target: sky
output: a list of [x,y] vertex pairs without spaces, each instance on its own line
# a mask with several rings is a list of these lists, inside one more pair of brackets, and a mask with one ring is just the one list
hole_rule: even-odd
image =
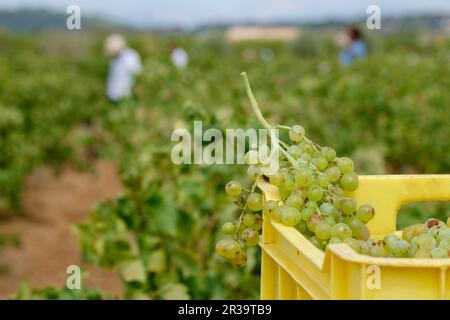
[[444,0],[0,0],[0,9],[34,8],[49,9],[65,13],[66,8],[70,5],[79,5],[82,14],[101,16],[138,27],[181,27],[188,28],[211,23],[251,21],[264,23],[279,20],[286,20],[302,22],[314,22],[326,19],[348,19],[368,16],[366,9],[369,5],[374,4],[379,6],[381,11],[381,17],[406,14],[431,13],[450,13],[450,0]]

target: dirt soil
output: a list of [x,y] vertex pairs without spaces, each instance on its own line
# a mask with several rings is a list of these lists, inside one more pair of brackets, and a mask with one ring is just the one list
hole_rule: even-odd
[[71,226],[75,223],[86,218],[94,204],[102,200],[115,197],[121,191],[121,185],[114,166],[110,162],[100,161],[95,164],[95,174],[87,172],[78,172],[70,168],[65,168],[58,177],[48,168],[39,169],[27,179],[25,191],[23,198],[24,217],[12,218],[0,222],[0,234],[17,234],[20,238],[21,248],[3,248],[0,253],[0,265],[4,270],[0,275],[0,299],[6,298],[12,294],[16,293],[22,280],[27,280],[31,287],[38,288],[49,286],[64,287],[66,280],[65,270],[68,266],[74,264],[89,272],[89,276],[83,285],[93,287],[119,295],[121,288],[120,281],[115,273],[103,271],[97,268],[86,266],[81,263],[79,247]]

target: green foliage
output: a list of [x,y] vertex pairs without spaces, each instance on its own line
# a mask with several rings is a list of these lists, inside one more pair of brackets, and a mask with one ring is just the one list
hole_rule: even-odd
[[41,289],[31,289],[27,283],[23,282],[21,285],[19,292],[12,297],[11,298],[15,300],[93,300],[108,299],[111,297],[107,294],[102,293],[95,289],[79,289],[70,290],[72,289],[62,288],[48,287]]
[[[130,42],[141,52],[144,62],[144,71],[137,81],[134,97],[116,106],[105,102],[103,85],[108,63],[101,53],[101,37],[85,33],[82,37],[41,34],[37,36],[15,38],[0,34],[0,211],[18,211],[23,180],[33,169],[44,164],[59,164],[76,159],[74,143],[69,139],[74,130],[87,124],[101,133],[101,141],[96,146],[103,156],[116,161],[125,190],[117,198],[97,205],[88,220],[76,226],[84,260],[105,268],[117,270],[124,282],[124,297],[161,299],[180,298],[257,298],[259,290],[259,251],[253,248],[249,253],[249,262],[245,270],[233,270],[213,252],[223,222],[234,219],[237,214],[223,192],[225,182],[236,176],[245,176],[242,166],[174,165],[170,159],[170,136],[174,128],[185,127],[190,129],[194,120],[203,120],[204,127],[229,128],[258,127],[250,113],[239,75],[243,70],[247,71],[259,101],[264,101],[265,115],[271,123],[303,124],[312,139],[322,145],[332,146],[340,154],[355,158],[356,170],[361,173],[409,172],[444,173],[450,169],[450,127],[446,121],[450,112],[449,40],[437,39],[426,46],[417,44],[421,36],[416,35],[414,44],[403,43],[396,47],[396,37],[370,39],[376,49],[370,57],[344,69],[337,62],[337,50],[330,36],[312,37],[287,45],[276,43],[233,44],[217,39],[189,37],[178,38],[131,35]],[[182,43],[191,57],[188,69],[178,70],[170,64],[169,47],[175,42]],[[93,137],[82,132],[75,145],[91,146]]]

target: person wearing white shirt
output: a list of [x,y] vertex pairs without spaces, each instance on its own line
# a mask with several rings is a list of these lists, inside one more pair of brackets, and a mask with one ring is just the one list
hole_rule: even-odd
[[187,52],[182,48],[180,47],[176,47],[172,50],[171,55],[171,59],[173,64],[179,69],[183,69],[188,65],[189,59]]
[[109,68],[106,90],[106,94],[109,100],[116,103],[125,98],[129,97],[131,94],[135,75],[141,72],[142,68],[141,60],[139,55],[135,50],[128,48],[124,37],[118,34],[113,34],[108,37],[105,42],[105,50],[108,55],[112,57]]

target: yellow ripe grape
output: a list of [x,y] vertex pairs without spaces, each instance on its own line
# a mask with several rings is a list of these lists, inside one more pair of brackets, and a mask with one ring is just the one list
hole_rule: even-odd
[[266,202],[265,202],[262,210],[263,214],[270,218],[273,218],[274,214],[274,210],[277,205],[278,205],[276,201],[270,200]]
[[294,125],[289,132],[289,137],[292,142],[297,143],[303,140],[305,134],[305,130],[303,126],[299,125]]
[[237,241],[232,240],[228,240],[225,246],[225,257],[229,259],[234,259],[241,255],[243,251],[242,247],[241,247]]
[[239,268],[240,268],[244,267],[247,263],[247,254],[245,250],[242,250],[242,252],[240,255],[233,259],[231,259],[231,263],[234,267]]
[[242,190],[242,185],[237,181],[231,181],[226,184],[225,189],[226,193],[230,196],[235,197],[240,195]]
[[229,240],[223,239],[221,240],[220,240],[216,243],[215,250],[218,255],[225,257],[226,253],[226,250],[227,244]]
[[259,241],[259,235],[257,231],[251,228],[247,228],[243,230],[242,235],[242,239],[247,246],[249,247],[253,247],[257,245]]
[[262,198],[261,194],[257,193],[252,193],[248,196],[247,201],[247,205],[249,209],[255,212],[260,211],[262,208]]

